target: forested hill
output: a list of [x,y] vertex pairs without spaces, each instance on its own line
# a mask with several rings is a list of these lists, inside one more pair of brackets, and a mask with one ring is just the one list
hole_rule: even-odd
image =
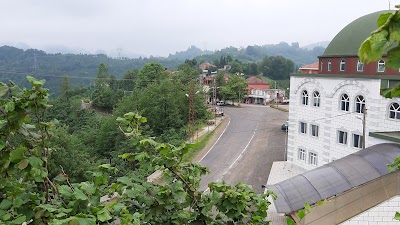
[[282,42],[278,44],[272,44],[259,46],[255,45],[240,49],[233,47],[226,48],[219,50],[210,55],[197,56],[197,61],[201,61],[204,60],[213,62],[215,59],[219,59],[221,56],[225,56],[229,55],[233,58],[243,62],[253,62],[262,60],[266,56],[282,56],[293,61],[296,65],[300,66],[312,63],[318,61],[317,57],[323,54],[325,48],[318,46],[310,50],[304,48],[300,48],[299,43],[295,43],[289,44],[285,42]]
[[197,63],[208,62],[213,63],[221,58],[229,55],[234,59],[244,62],[253,62],[260,61],[267,56],[282,56],[293,61],[298,66],[311,63],[317,61],[317,56],[322,54],[325,48],[317,47],[311,50],[300,48],[298,43],[288,44],[284,42],[274,45],[250,46],[243,48],[228,47],[214,52],[210,51],[204,51],[192,45],[188,50],[176,53],[167,57],[152,57],[130,59],[126,58],[119,59],[111,58],[104,54],[99,54],[95,55],[89,54],[49,54],[43,51],[34,49],[23,50],[14,47],[6,46],[0,47],[0,81],[5,82],[12,80],[18,84],[24,86],[26,81],[25,77],[28,75],[33,75],[38,78],[47,80],[46,86],[52,89],[58,88],[63,76],[70,76],[72,84],[86,86],[92,83],[97,74],[98,68],[101,63],[107,66],[109,74],[117,78],[122,78],[125,73],[132,70],[142,68],[147,62],[157,62],[163,65],[163,67],[174,70],[187,59],[196,59]]

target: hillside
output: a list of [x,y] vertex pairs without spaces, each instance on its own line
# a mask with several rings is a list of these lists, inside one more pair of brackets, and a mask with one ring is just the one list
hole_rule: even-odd
[[320,47],[316,47],[311,50],[300,48],[298,43],[289,44],[282,42],[282,43],[259,46],[250,46],[243,48],[228,47],[214,52],[210,51],[204,51],[192,45],[188,50],[171,54],[167,57],[130,58],[125,58],[121,59],[111,58],[104,54],[60,54],[62,53],[51,54],[35,49],[22,50],[14,47],[6,46],[0,47],[0,81],[5,82],[9,80],[14,80],[18,85],[26,86],[25,76],[32,75],[41,79],[43,78],[47,81],[46,86],[53,89],[59,87],[63,76],[69,76],[71,81],[74,85],[85,86],[92,85],[98,69],[98,66],[102,63],[108,67],[109,74],[117,78],[122,78],[124,74],[128,71],[142,68],[147,62],[157,62],[163,65],[164,68],[175,70],[187,59],[196,59],[197,63],[208,62],[212,63],[216,60],[229,55],[234,59],[244,62],[256,62],[260,61],[267,56],[282,56],[293,61],[297,66],[311,63],[317,61],[317,56],[323,54],[324,48]]

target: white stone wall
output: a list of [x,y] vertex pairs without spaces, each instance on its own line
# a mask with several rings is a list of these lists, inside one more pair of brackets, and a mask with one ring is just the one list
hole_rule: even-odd
[[358,216],[354,217],[350,220],[347,221],[343,223],[340,224],[342,225],[396,225],[400,224],[400,222],[396,220],[393,220],[393,219],[395,215],[396,211],[400,211],[400,197],[398,196],[397,196],[375,207],[374,207],[367,211],[358,215]]
[[[325,164],[360,150],[361,149],[352,147],[353,134],[363,135],[362,120],[363,115],[355,112],[355,99],[357,95],[363,95],[366,100],[367,115],[366,120],[366,147],[379,143],[375,138],[369,137],[368,132],[385,131],[395,131],[400,129],[400,120],[388,119],[388,105],[394,101],[400,102],[400,99],[386,99],[380,95],[380,79],[342,78],[337,78],[331,77],[327,78],[315,77],[292,76],[290,83],[290,95],[289,118],[288,149],[288,161],[292,161],[296,165],[310,170],[317,167],[309,164],[309,152],[317,153],[318,157],[318,166]],[[349,94],[350,100],[350,111],[345,111],[340,110],[340,98],[343,93]],[[345,145],[338,143],[337,138],[337,133],[339,129],[347,132],[347,144]],[[320,107],[314,107],[312,95],[314,91],[319,91],[321,98],[320,103]],[[309,95],[309,104],[306,106],[301,104],[301,94],[303,90],[307,90]],[[319,137],[311,137],[311,124],[319,125]],[[298,155],[299,148],[306,149],[306,162],[299,160]],[[307,123],[307,134],[300,134],[300,121]]]
[[[313,169],[317,166],[310,165],[308,156],[309,152],[314,152],[318,154],[318,166],[322,165],[343,157],[359,150],[358,148],[351,147],[353,133],[362,135],[362,114],[354,113],[356,95],[363,95],[366,100],[367,115],[366,120],[366,147],[381,143],[390,143],[392,142],[368,136],[368,132],[375,132],[396,131],[400,130],[400,120],[388,119],[388,107],[391,102],[400,102],[400,98],[390,99],[386,99],[380,95],[380,79],[340,78],[329,78],[292,76],[290,83],[290,97],[289,120],[288,147],[288,161],[292,161],[297,166],[307,169]],[[347,225],[383,225],[400,224],[400,222],[392,220],[396,211],[400,211],[400,197],[396,197],[388,201],[361,214],[342,224]],[[347,93],[350,97],[350,110],[346,112],[340,110],[340,97],[343,93]],[[337,143],[337,131],[340,129],[348,132],[347,145]],[[320,107],[312,107],[312,93],[316,90],[320,91],[321,101]],[[301,104],[301,93],[305,88],[309,94],[309,105],[305,106]],[[319,137],[315,138],[310,135],[310,124],[315,124],[319,125]],[[308,133],[305,135],[299,132],[299,121],[307,122],[308,126]],[[299,147],[305,149],[307,154],[306,162],[298,160],[298,151]]]

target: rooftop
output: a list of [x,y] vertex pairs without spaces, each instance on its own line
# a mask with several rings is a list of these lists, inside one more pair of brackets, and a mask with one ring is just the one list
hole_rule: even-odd
[[377,21],[380,15],[384,13],[392,12],[394,11],[385,10],[372,13],[359,18],[355,20],[342,29],[333,39],[328,46],[322,56],[324,57],[335,56],[357,56],[359,48],[366,38],[370,36],[371,32],[378,28]]
[[274,202],[276,208],[279,213],[290,213],[298,210],[304,208],[304,203],[314,204],[320,201],[343,193],[355,187],[362,185],[389,173],[387,165],[393,163],[394,159],[400,156],[400,145],[396,144],[378,144],[349,155],[325,165],[283,181],[273,185],[269,185],[265,188],[274,192],[278,197]]

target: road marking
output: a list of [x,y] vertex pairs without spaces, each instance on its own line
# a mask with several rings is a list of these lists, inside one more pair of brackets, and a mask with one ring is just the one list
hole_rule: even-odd
[[229,120],[227,125],[226,127],[216,141],[212,146],[207,152],[198,162],[199,163],[204,159],[213,148],[217,143],[225,132],[229,125],[231,121]]
[[247,149],[249,145],[253,139],[257,130],[259,123],[258,123],[254,132],[253,133],[252,137],[251,138],[243,150],[240,154],[236,159],[229,167],[222,175],[223,176],[228,172],[239,159]]

